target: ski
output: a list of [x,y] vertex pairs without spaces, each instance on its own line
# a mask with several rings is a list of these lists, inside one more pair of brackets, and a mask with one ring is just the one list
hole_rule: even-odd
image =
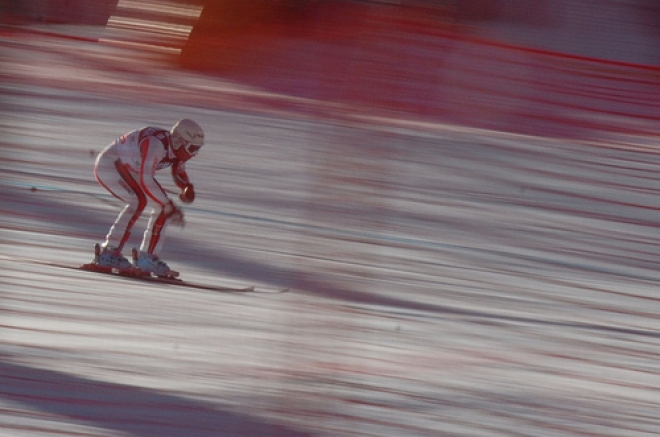
[[116,269],[108,269],[100,268],[92,263],[80,265],[76,265],[35,259],[10,257],[2,256],[1,258],[11,261],[25,262],[63,269],[75,270],[106,275],[121,279],[184,287],[201,290],[229,293],[258,293],[275,294],[289,292],[288,288],[272,290],[264,290],[252,286],[240,288],[241,287],[232,287],[191,282],[172,276],[160,277],[150,275],[136,271],[121,272]]
[[119,271],[115,269],[108,269],[100,268],[92,263],[80,265],[79,267],[66,265],[57,265],[53,263],[48,264],[60,267],[67,267],[90,272],[104,274],[120,278],[129,279],[140,281],[179,286],[203,290],[222,292],[244,293],[251,292],[257,292],[256,287],[252,286],[243,288],[238,288],[197,283],[186,281],[176,276],[155,276],[137,271]]

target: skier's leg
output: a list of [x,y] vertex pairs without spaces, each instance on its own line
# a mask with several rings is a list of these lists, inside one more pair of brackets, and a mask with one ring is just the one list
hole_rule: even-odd
[[128,169],[117,160],[113,161],[110,159],[99,159],[95,167],[95,175],[98,182],[115,197],[125,202],[127,204],[117,217],[114,223],[111,227],[102,246],[104,248],[111,248],[120,252],[130,236],[131,230],[141,215],[147,203],[146,195]]
[[152,254],[156,254],[160,252],[164,241],[164,235],[168,224],[168,220],[165,213],[162,209],[152,211],[152,214],[145,232],[140,249],[141,252]]
[[160,276],[177,276],[178,272],[172,271],[167,264],[156,255],[162,247],[164,239],[164,234],[168,224],[168,215],[161,209],[153,210],[146,230],[143,239],[139,252],[136,251],[133,253],[135,265],[143,271],[147,272]]

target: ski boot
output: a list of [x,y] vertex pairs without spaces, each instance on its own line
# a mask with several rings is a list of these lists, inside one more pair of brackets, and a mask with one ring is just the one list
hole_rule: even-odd
[[134,264],[133,264],[139,274],[147,276],[154,276],[160,278],[168,278],[173,279],[179,277],[179,272],[171,270],[168,265],[157,256],[156,255],[138,251],[138,249],[133,248],[132,252]]
[[99,244],[95,244],[95,256],[92,262],[83,266],[83,268],[90,270],[94,270],[107,273],[116,272],[120,274],[132,274],[134,269],[134,268],[130,261],[123,256],[120,251],[114,248],[103,248],[103,250]]

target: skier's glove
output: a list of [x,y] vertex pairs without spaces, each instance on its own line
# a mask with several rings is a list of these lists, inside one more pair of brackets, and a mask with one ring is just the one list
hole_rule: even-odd
[[182,202],[187,203],[192,203],[195,199],[195,194],[194,187],[192,184],[188,184],[182,189],[180,195],[179,193],[179,198]]
[[165,216],[165,217],[172,225],[177,226],[183,227],[185,224],[183,211],[178,207],[171,201],[165,205],[162,212]]

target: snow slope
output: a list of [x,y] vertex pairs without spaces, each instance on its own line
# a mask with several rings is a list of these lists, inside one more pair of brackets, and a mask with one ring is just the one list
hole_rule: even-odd
[[[658,428],[659,386],[657,179],[658,154],[652,137],[582,142],[557,140],[339,111],[324,102],[297,100],[209,77],[127,62],[124,52],[87,42],[5,35],[1,38],[4,57],[0,220],[0,436],[466,436],[634,436],[653,435]],[[144,124],[167,126],[183,116],[197,119],[207,132],[208,145],[189,167],[199,199],[187,209],[188,226],[171,230],[163,257],[191,281],[292,288],[291,293],[275,295],[221,294],[155,285],[43,266],[21,260],[27,258],[83,263],[90,259],[93,244],[103,238],[119,207],[94,181],[91,170],[95,153],[120,133]]]

